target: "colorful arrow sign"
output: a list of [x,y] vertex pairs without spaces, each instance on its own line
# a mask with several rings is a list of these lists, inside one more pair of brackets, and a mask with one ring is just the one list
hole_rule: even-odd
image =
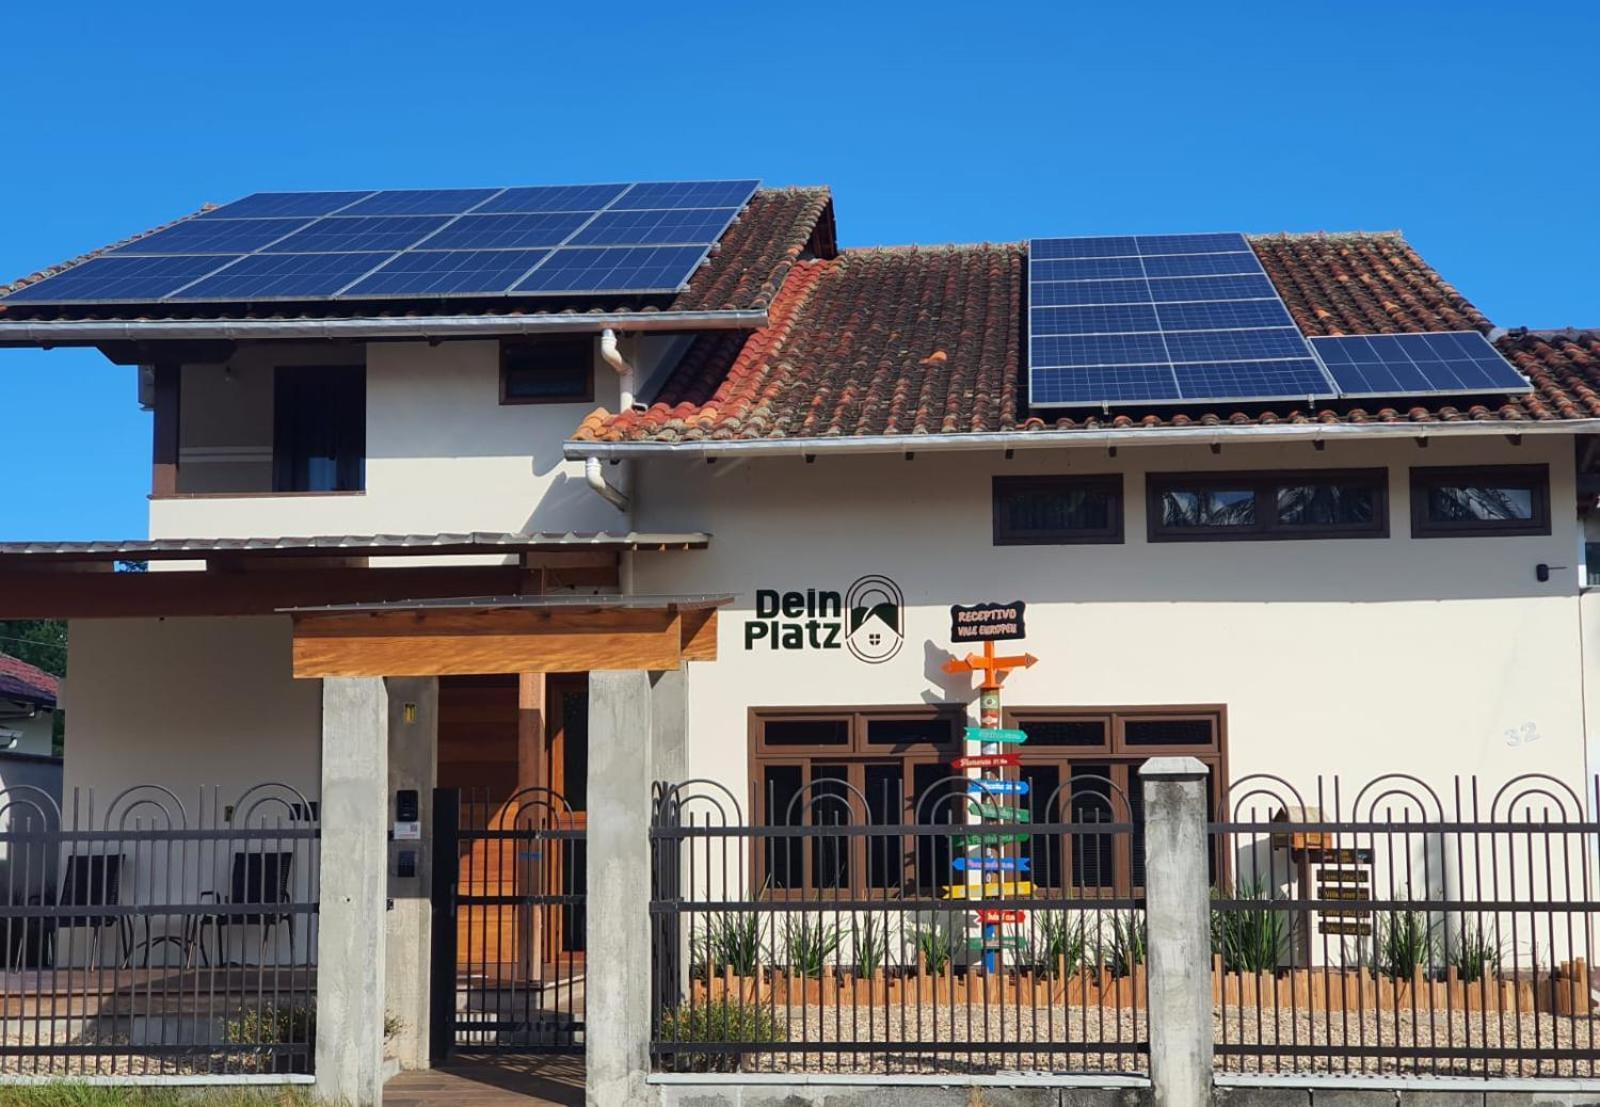
[[1022,935],[1010,935],[978,936],[974,935],[967,939],[968,950],[1017,949],[1023,945]]
[[952,842],[958,847],[984,846],[1023,842],[1029,839],[1030,835],[1023,833],[998,833],[967,834],[953,836]]
[[1016,744],[1025,743],[1028,739],[1027,735],[1022,729],[1005,728],[966,727],[965,732],[965,741],[972,742]]
[[988,769],[1020,766],[1020,755],[1012,753],[1000,753],[957,757],[948,762],[954,770]]
[[1021,808],[1010,808],[991,803],[971,802],[969,806],[969,812],[976,816],[1002,822],[1018,823],[1031,821],[1031,813],[1029,809]]
[[952,867],[958,871],[1011,872],[1019,872],[1026,873],[1030,871],[1030,861],[1026,858],[992,857],[981,857],[975,858],[957,857],[952,860]]
[[981,886],[963,884],[946,886],[940,898],[956,900],[1000,899],[1031,895],[1034,888],[1030,881],[1004,881],[988,883]]
[[1026,912],[1022,910],[994,909],[977,909],[975,914],[979,922],[985,924],[1019,924],[1026,921]]
[[1030,787],[1028,781],[1011,781],[987,778],[983,778],[969,781],[969,791],[975,794],[1000,795],[1027,795]]

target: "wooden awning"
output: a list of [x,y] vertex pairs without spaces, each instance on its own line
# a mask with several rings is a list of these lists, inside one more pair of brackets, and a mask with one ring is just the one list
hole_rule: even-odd
[[633,669],[670,670],[689,660],[716,659],[717,608],[733,599],[724,595],[661,596],[539,595],[405,601],[397,603],[349,604],[294,609],[293,672],[296,677],[426,676]]

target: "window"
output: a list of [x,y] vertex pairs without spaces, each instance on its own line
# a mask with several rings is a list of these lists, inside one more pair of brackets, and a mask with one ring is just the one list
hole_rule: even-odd
[[500,403],[504,405],[581,402],[591,402],[593,398],[593,339],[587,336],[562,338],[508,341],[501,343]]
[[[1020,778],[1028,783],[1028,805],[1033,822],[1088,823],[1133,823],[1132,833],[1037,836],[1023,845],[1023,855],[1030,858],[1033,880],[1038,887],[1083,895],[1127,895],[1144,884],[1143,796],[1137,769],[1151,756],[1194,756],[1211,770],[1210,811],[1221,810],[1226,783],[1224,711],[1218,706],[1120,710],[1018,708],[1006,711],[1006,725],[1026,730],[1030,740],[1015,748],[1021,760]],[[1213,855],[1211,879],[1217,882],[1219,859]]]
[[1362,470],[1216,474],[1151,474],[1148,480],[1147,508],[1150,541],[1265,540],[1329,538],[1384,537],[1388,535],[1387,474],[1382,468]]
[[[917,707],[753,710],[750,716],[753,825],[775,827],[965,822],[964,792],[947,763],[959,750],[959,729],[966,721],[962,707]],[[950,848],[946,840],[919,839],[913,849],[900,835],[823,835],[765,839],[755,858],[755,885],[778,896],[930,888],[949,877]]]
[[993,541],[995,545],[1038,545],[1095,543],[1119,543],[1123,541],[1123,501],[1121,476],[996,476],[993,481]]
[[1543,464],[1469,468],[1412,468],[1411,473],[1412,534],[1415,538],[1506,535],[1550,535],[1548,468]]
[[361,366],[294,366],[276,368],[274,386],[273,492],[354,492],[364,490],[365,434],[365,372]]

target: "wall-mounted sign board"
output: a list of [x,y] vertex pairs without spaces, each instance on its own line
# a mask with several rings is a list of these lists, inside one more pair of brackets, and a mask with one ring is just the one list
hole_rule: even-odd
[[1025,603],[1019,600],[1006,603],[983,602],[969,606],[953,605],[951,609],[951,640],[957,642],[1010,641],[1025,638]]

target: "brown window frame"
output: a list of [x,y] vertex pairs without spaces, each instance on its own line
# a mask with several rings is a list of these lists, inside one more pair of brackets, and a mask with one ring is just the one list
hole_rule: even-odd
[[[1073,762],[1109,766],[1111,783],[1123,792],[1130,810],[1112,812],[1111,823],[1131,822],[1142,808],[1133,791],[1139,787],[1137,767],[1149,758],[1160,756],[1186,756],[1196,758],[1210,770],[1209,786],[1213,819],[1225,809],[1228,774],[1227,707],[1221,704],[1059,707],[1017,706],[1003,710],[1003,726],[1027,730],[1030,723],[1093,721],[1103,723],[1104,742],[1093,745],[1044,745],[1031,742],[1014,747],[1023,765],[1059,765],[1061,785],[1070,781]],[[1112,840],[1111,884],[1081,887],[1074,885],[1071,854],[1065,851],[1057,866],[1059,886],[1046,885],[1042,867],[1035,867],[1034,885],[1065,896],[1104,897],[1142,894],[1143,884],[1134,882],[1133,852],[1137,844],[1133,835],[1119,834]],[[1213,724],[1213,741],[1206,746],[1191,744],[1129,744],[1126,736],[1127,724],[1149,721],[1173,722],[1203,720]],[[1034,807],[1031,811],[1034,822],[1072,822],[1071,811],[1044,811]],[[1227,857],[1220,855],[1213,860],[1216,881],[1227,880]],[[1050,797],[1030,797],[1035,805]]]
[[[1432,538],[1515,536],[1549,536],[1553,531],[1550,507],[1549,466],[1543,463],[1509,465],[1411,467],[1410,484],[1412,538]],[[1441,521],[1430,518],[1428,512],[1428,493],[1438,485],[1461,485],[1476,481],[1485,485],[1530,489],[1532,493],[1533,518],[1528,520],[1469,520]]]
[[[1152,543],[1225,541],[1297,541],[1327,539],[1382,539],[1390,536],[1388,483],[1389,476],[1387,468],[1351,468],[1188,473],[1166,472],[1148,474],[1146,481],[1147,540]],[[1277,491],[1287,484],[1346,482],[1370,486],[1375,493],[1376,508],[1372,522],[1364,524],[1296,525],[1277,521]],[[1256,496],[1258,519],[1247,526],[1172,527],[1162,522],[1161,493],[1175,489],[1249,491]],[[1263,504],[1269,507],[1273,518],[1260,518]]]
[[[916,804],[915,775],[919,766],[944,765],[949,776],[948,760],[962,752],[961,730],[968,722],[963,705],[886,705],[882,706],[754,707],[748,710],[750,826],[790,825],[770,822],[763,785],[768,767],[799,767],[802,789],[811,787],[814,765],[844,765],[848,784],[871,802],[864,780],[869,766],[893,765],[900,769],[904,807],[898,820],[906,825],[914,821]],[[813,881],[815,839],[802,839],[800,887],[780,888],[767,886],[767,848],[758,843],[750,852],[752,887],[768,898],[896,896],[906,884],[905,878],[885,886],[869,883],[868,838],[853,837],[847,862],[849,879],[834,885]],[[841,744],[792,745],[766,743],[764,736],[766,723],[827,719],[848,721],[848,741]],[[877,720],[944,721],[950,729],[946,741],[938,743],[871,744],[867,741],[871,722]],[[814,806],[801,804],[801,825],[813,825]],[[906,871],[914,869],[915,859],[906,852],[903,862]]]
[[[574,337],[551,337],[528,339],[501,339],[499,349],[499,403],[503,406],[538,405],[576,403],[591,403],[594,399],[594,357],[592,336],[585,335]],[[560,347],[570,346],[573,353],[577,353],[581,345],[585,358],[584,382],[582,389],[550,396],[523,397],[510,395],[508,379],[511,373],[520,370],[537,371],[537,366],[517,366],[509,363],[520,351],[537,348],[541,346],[554,350]]]
[[[995,546],[1072,545],[1080,544],[1120,544],[1124,542],[1126,505],[1124,482],[1122,474],[1080,475],[1058,475],[994,476],[991,489],[993,540]],[[1113,502],[1110,523],[1103,529],[1049,530],[1032,531],[1010,528],[1001,502],[1004,494],[1013,491],[1076,491],[1080,490],[1103,491],[1109,493]]]

